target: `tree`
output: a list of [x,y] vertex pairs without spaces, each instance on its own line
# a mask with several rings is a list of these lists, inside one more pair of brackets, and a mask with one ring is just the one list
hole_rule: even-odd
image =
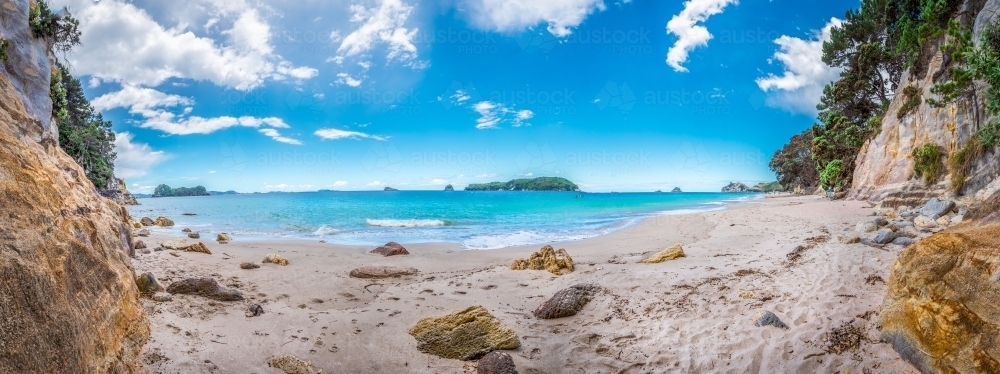
[[114,162],[117,156],[114,150],[115,133],[111,130],[112,125],[110,121],[105,121],[100,113],[96,112],[84,95],[81,83],[71,75],[65,67],[57,62],[53,80],[55,88],[52,90],[61,92],[62,99],[60,104],[53,103],[54,109],[57,105],[62,106],[57,117],[59,132],[59,142],[64,151],[83,168],[88,178],[99,188],[104,188],[114,176]]
[[819,177],[815,161],[812,156],[813,131],[809,129],[799,134],[794,135],[786,145],[775,153],[769,164],[770,169],[775,172],[779,184],[789,188],[793,186],[810,187],[818,185]]

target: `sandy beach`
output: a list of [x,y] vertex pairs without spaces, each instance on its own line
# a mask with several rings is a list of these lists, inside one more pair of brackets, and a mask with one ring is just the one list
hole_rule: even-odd
[[[528,256],[540,246],[481,251],[464,250],[457,244],[406,244],[411,255],[388,257],[368,253],[372,248],[293,240],[214,242],[214,233],[201,235],[212,255],[166,250],[137,255],[133,263],[137,274],[152,272],[163,286],[189,277],[211,277],[247,296],[244,302],[218,302],[197,296],[175,295],[172,301],[158,303],[144,297],[142,302],[150,317],[152,333],[143,353],[146,373],[279,373],[266,364],[271,357],[290,354],[310,362],[324,373],[458,373],[475,371],[475,362],[444,359],[419,352],[416,340],[406,332],[421,318],[444,315],[476,304],[484,307],[519,335],[522,347],[510,352],[520,373],[739,373],[751,372],[915,373],[887,344],[879,343],[876,321],[891,266],[903,247],[892,245],[880,248],[859,244],[841,244],[839,237],[858,234],[844,231],[873,213],[869,203],[854,201],[831,201],[815,196],[778,196],[730,206],[728,210],[687,215],[658,216],[612,234],[582,241],[552,244],[566,250],[576,262],[576,271],[559,277],[544,271],[512,271],[511,261]],[[539,321],[530,313],[559,290],[581,283],[596,283],[604,289],[574,317]],[[348,273],[361,265],[394,265],[418,269],[418,275],[380,280],[354,279]],[[638,264],[642,258],[676,244],[682,245],[688,257],[657,264]],[[790,328],[754,327],[754,316],[768,310],[775,314]],[[288,267],[259,263],[269,253],[277,253],[291,261]],[[152,248],[173,237],[155,233],[143,240]],[[250,303],[262,304],[265,314],[251,318],[244,315]],[[241,261],[261,264],[259,269],[241,270]],[[787,256],[801,245],[798,256]]]

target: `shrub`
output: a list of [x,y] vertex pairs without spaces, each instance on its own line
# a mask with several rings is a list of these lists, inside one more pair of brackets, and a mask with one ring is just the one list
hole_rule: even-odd
[[897,114],[897,118],[901,120],[914,109],[920,105],[922,100],[920,91],[914,86],[911,85],[904,88],[903,93],[905,101],[898,111]]
[[916,177],[923,178],[926,184],[930,185],[936,182],[944,169],[944,164],[942,160],[944,156],[942,148],[935,144],[928,143],[914,149],[912,153],[914,160],[914,172]]
[[60,122],[65,121],[68,115],[67,106],[68,108],[67,92],[62,80],[63,79],[61,69],[54,65],[52,68],[50,84],[50,97],[52,101],[52,115]]
[[43,0],[32,1],[32,5],[29,10],[29,25],[35,38],[52,38],[54,42],[54,48],[58,51],[67,52],[80,43],[79,21],[67,13],[66,15],[58,15],[52,12],[47,3]]
[[820,173],[820,180],[824,188],[841,187],[845,183],[842,176],[843,172],[843,161],[838,159],[832,161],[826,165]]
[[8,61],[7,48],[9,43],[7,40],[0,38],[0,60],[4,61]]

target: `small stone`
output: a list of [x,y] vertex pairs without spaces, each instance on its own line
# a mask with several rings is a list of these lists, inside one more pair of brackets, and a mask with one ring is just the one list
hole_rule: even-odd
[[878,227],[882,227],[888,225],[888,221],[885,219],[880,217],[873,220],[873,223],[877,225]]
[[686,257],[682,247],[679,245],[675,245],[638,262],[644,264],[648,264],[661,263],[670,260],[672,260],[683,257]]
[[164,289],[159,283],[155,277],[152,273],[147,272],[140,275],[136,278],[136,284],[141,294],[148,295],[163,291]]
[[518,374],[516,367],[512,358],[509,354],[499,351],[494,351],[480,358],[477,367],[477,374]]
[[200,234],[197,232],[192,232],[187,234],[188,238],[195,239],[200,239]]
[[883,229],[878,232],[873,240],[877,244],[887,244],[891,242],[895,238],[895,234],[892,230]]
[[950,224],[950,219],[947,217],[940,217],[935,221],[937,225],[942,226],[949,226]]
[[754,319],[754,325],[757,327],[771,326],[783,329],[788,329],[789,327],[784,323],[773,313],[769,311],[765,311],[757,314]]
[[226,233],[219,233],[216,239],[219,244],[228,244],[232,239],[230,235]]
[[162,251],[165,249],[162,246],[161,247],[157,247],[153,249],[153,251],[158,252]]
[[860,243],[861,239],[859,236],[846,236],[840,238],[842,243],[845,244],[855,244]]
[[153,294],[151,298],[155,301],[158,302],[165,302],[172,301],[173,297],[172,294],[164,292],[158,292],[154,294]]
[[267,254],[262,262],[263,263],[273,263],[280,266],[285,266],[289,265],[289,261],[283,257],[277,254]]
[[913,222],[916,227],[923,228],[933,228],[937,226],[937,223],[932,219],[926,216],[921,215],[915,218]]
[[390,242],[382,246],[378,247],[370,252],[380,254],[385,257],[400,255],[409,255],[409,253],[403,246],[398,243],[394,242]]
[[260,268],[260,265],[254,263],[248,262],[242,262],[239,268],[247,270]]
[[878,225],[871,221],[861,221],[856,226],[856,231],[863,233],[867,233],[876,231],[878,229]]
[[134,243],[133,247],[136,249],[146,249],[147,247],[147,246],[143,241],[139,240],[138,240]]
[[147,229],[141,229],[135,234],[138,236],[143,237],[147,237],[151,235],[150,231]]
[[246,317],[254,317],[259,316],[264,314],[264,310],[261,305],[254,303],[255,304],[250,304],[246,313],[245,312]]
[[905,246],[903,247],[908,246],[914,244],[914,240],[911,238],[903,236],[894,239],[891,243],[896,245]]
[[189,228],[185,228],[181,230],[182,232],[186,233],[190,233],[193,231]]
[[268,362],[269,366],[283,371],[287,374],[313,374],[312,366],[312,362],[304,361],[294,356],[288,355],[271,358]]

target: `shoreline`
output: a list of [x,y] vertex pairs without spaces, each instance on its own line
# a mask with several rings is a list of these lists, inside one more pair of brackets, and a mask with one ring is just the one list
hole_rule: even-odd
[[[346,246],[308,241],[235,241],[225,245],[202,239],[214,254],[165,251],[137,255],[133,263],[138,273],[152,272],[164,286],[189,277],[212,277],[223,286],[241,291],[248,299],[242,302],[217,302],[196,296],[176,295],[168,302],[141,300],[151,319],[152,338],[144,350],[145,372],[274,372],[266,366],[271,356],[292,355],[311,362],[324,372],[384,372],[463,373],[475,363],[444,359],[421,353],[407,331],[421,318],[439,316],[479,304],[520,336],[521,347],[509,352],[521,373],[596,372],[860,372],[867,368],[883,373],[915,373],[887,344],[878,343],[877,313],[887,286],[869,279],[888,279],[890,267],[903,247],[880,249],[837,241],[843,229],[871,215],[865,202],[831,201],[812,196],[790,196],[736,204],[727,210],[688,215],[654,217],[627,229],[581,241],[553,243],[554,248],[565,248],[576,264],[576,272],[559,276],[543,271],[512,271],[509,263],[528,256],[541,246],[523,246],[481,251],[462,250],[458,243],[405,244],[411,255],[387,257],[369,253],[371,246]],[[582,283],[595,283],[604,288],[577,316],[552,320],[536,320],[530,312],[560,289]],[[362,265],[390,265],[418,269],[417,275],[379,280],[354,279],[347,273]],[[848,327],[863,335],[857,346],[844,351],[832,350],[823,339]],[[688,257],[657,264],[638,264],[640,259],[676,244],[682,245]],[[791,328],[754,327],[754,314],[770,310]],[[259,263],[267,253],[278,253],[292,262],[287,267]],[[260,303],[266,314],[250,318],[243,315],[249,303]],[[174,237],[156,234],[144,239],[151,248]],[[799,246],[808,246],[795,261],[786,256]],[[242,270],[238,264],[245,261],[260,264],[260,269]]]

